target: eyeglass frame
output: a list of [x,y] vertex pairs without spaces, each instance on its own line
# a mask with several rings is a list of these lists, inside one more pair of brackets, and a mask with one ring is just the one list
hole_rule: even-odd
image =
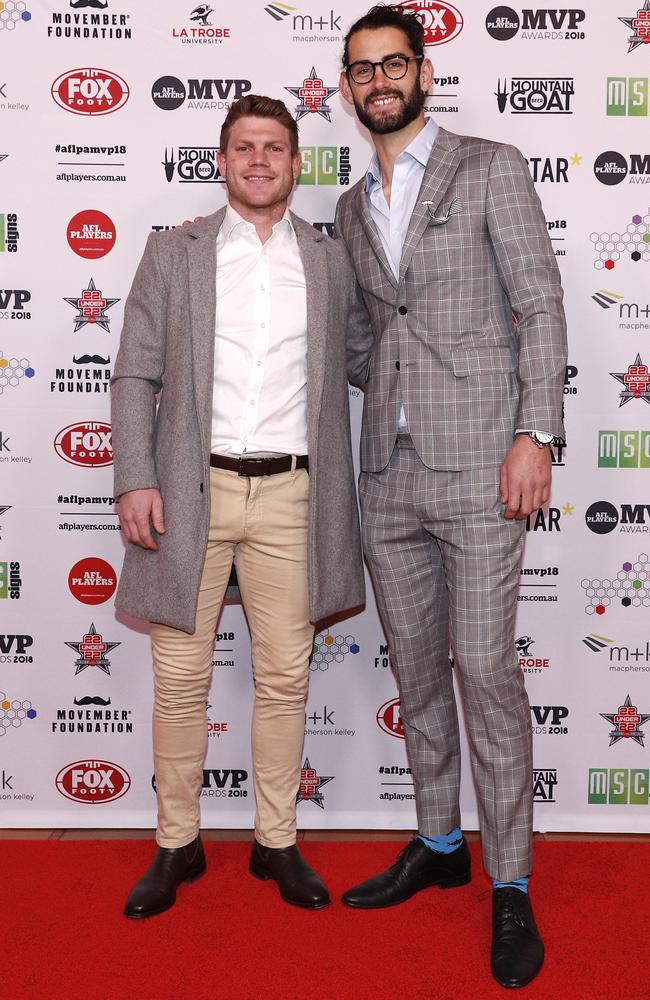
[[[361,60],[357,60],[345,67],[346,75],[354,82],[360,85],[364,85],[370,83],[375,79],[376,73],[376,67],[381,66],[383,75],[389,80],[398,80],[402,79],[408,74],[410,61],[421,61],[425,58],[424,54],[407,56],[402,53],[392,53],[385,57],[381,61]],[[384,64],[389,61],[396,58],[404,59],[406,63],[405,73],[398,77],[391,77],[384,71]],[[369,80],[361,82],[355,80],[351,71],[354,67],[360,65],[368,65],[372,66],[373,72]]]

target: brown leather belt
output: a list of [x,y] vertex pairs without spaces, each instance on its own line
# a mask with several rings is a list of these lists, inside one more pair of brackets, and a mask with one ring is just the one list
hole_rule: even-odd
[[[293,456],[289,455],[277,457],[259,458],[231,458],[219,455],[211,454],[210,459],[210,466],[235,472],[240,476],[256,477],[261,476],[268,476],[292,470]],[[296,456],[295,469],[309,469],[309,464],[307,455]]]

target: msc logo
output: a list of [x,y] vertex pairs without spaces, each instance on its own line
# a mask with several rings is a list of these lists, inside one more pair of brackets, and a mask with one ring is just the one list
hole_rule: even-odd
[[20,563],[17,561],[0,562],[0,599],[19,599],[21,595],[22,580],[20,574]]
[[18,228],[17,213],[0,213],[0,252],[5,252],[14,253],[18,252],[18,243],[20,236]]
[[302,185],[334,185],[339,184],[343,186],[349,185],[349,177],[351,172],[350,157],[350,148],[346,146],[336,147],[310,146],[299,148],[302,155],[302,168],[298,183]]
[[650,431],[612,431],[598,431],[598,468],[650,468]]
[[608,77],[606,95],[606,115],[611,116],[648,116],[648,78],[634,77]]
[[648,805],[650,789],[650,771],[646,769],[608,768],[590,768],[588,780],[588,804],[635,805]]

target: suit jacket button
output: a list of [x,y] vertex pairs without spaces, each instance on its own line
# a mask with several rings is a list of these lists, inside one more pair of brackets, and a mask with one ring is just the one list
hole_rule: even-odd
[[395,364],[396,369],[399,371],[400,371],[400,361],[396,361]]
[[204,491],[204,485],[202,482],[200,485],[200,493],[203,493]]
[[403,305],[402,305],[398,307],[398,311],[400,315],[406,315],[408,311],[407,307]]

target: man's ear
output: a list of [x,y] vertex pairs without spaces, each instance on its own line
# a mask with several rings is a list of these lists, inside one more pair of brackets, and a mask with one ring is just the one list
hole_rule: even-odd
[[424,93],[428,93],[432,85],[434,76],[434,68],[431,62],[427,57],[422,62],[420,72],[420,81],[421,87]]
[[292,158],[292,169],[293,173],[294,183],[297,183],[301,173],[302,169],[302,157],[301,153],[296,153]]
[[218,166],[220,174],[225,178],[226,176],[226,155],[224,151],[219,150],[217,157]]
[[347,73],[343,69],[340,74],[339,83],[339,89],[342,96],[345,101],[350,104],[354,104],[354,101],[348,78]]

